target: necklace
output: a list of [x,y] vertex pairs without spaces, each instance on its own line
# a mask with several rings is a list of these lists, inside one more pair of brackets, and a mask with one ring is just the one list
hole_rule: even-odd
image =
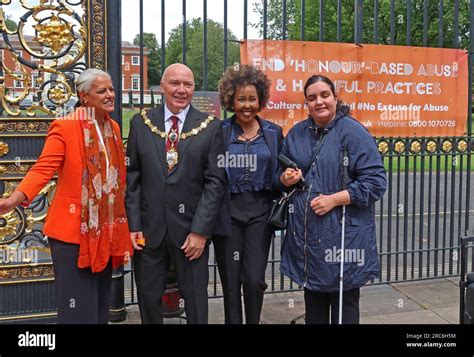
[[[242,133],[238,135],[242,137],[247,141],[251,141],[260,135],[259,134],[260,127],[257,123],[257,128],[256,133],[251,136],[246,134],[244,131],[244,130],[241,125],[240,127],[242,128]],[[254,129],[253,127],[250,131],[251,134]]]
[[245,141],[251,141],[257,137],[259,136],[259,132],[257,131],[258,132],[254,135],[250,137],[247,136],[243,133],[239,135],[247,140]]
[[152,124],[150,119],[148,118],[145,110],[141,110],[141,115],[144,121],[145,125],[147,125],[153,133],[157,135],[166,140],[170,135],[174,137],[169,139],[175,141],[177,136],[180,140],[184,140],[189,137],[196,135],[208,126],[209,123],[217,118],[210,116],[208,116],[204,122],[203,122],[197,127],[187,132],[177,135],[177,133],[173,131],[170,134],[160,130],[153,124]]

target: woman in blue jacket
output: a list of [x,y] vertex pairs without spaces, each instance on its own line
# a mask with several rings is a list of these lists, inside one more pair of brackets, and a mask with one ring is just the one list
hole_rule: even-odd
[[[294,186],[303,175],[308,186],[305,190],[298,190],[292,195],[288,226],[282,246],[281,271],[304,288],[306,324],[320,324],[337,323],[338,317],[342,206],[346,204],[345,227],[343,298],[342,323],[359,324],[359,288],[379,274],[380,268],[375,236],[375,220],[374,203],[382,197],[387,187],[386,173],[374,139],[364,127],[349,115],[349,108],[341,103],[336,96],[333,82],[325,76],[314,75],[305,82],[304,93],[310,116],[292,128],[285,139],[282,153],[297,163],[299,170],[287,169],[275,177],[286,187]],[[344,166],[348,167],[348,174],[344,176]]]
[[[226,170],[229,181],[229,195],[225,197],[222,205],[221,216],[217,225],[213,239],[223,289],[226,324],[242,324],[241,287],[244,295],[245,319],[247,324],[259,324],[264,292],[267,287],[265,280],[265,272],[273,229],[266,223],[271,206],[273,193],[272,181],[278,169],[277,156],[281,149],[283,138],[281,127],[259,117],[257,113],[267,104],[270,92],[270,82],[265,73],[255,67],[242,65],[237,70],[232,67],[227,70],[219,82],[219,92],[221,104],[229,111],[235,112],[233,116],[223,122],[224,143],[227,153],[221,162]],[[230,227],[230,232],[224,234],[222,227]]]

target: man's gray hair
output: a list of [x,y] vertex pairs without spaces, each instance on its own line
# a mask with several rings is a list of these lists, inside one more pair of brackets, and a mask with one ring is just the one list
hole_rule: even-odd
[[90,68],[85,70],[77,77],[76,82],[76,88],[77,92],[83,92],[88,93],[91,89],[93,83],[96,78],[102,76],[106,77],[111,80],[111,79],[110,75],[106,72],[99,69],[94,68]]

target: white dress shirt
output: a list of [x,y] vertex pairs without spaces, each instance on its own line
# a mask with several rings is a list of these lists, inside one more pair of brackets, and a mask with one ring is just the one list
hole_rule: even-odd
[[167,108],[166,103],[164,107],[165,128],[165,132],[168,133],[172,125],[172,122],[171,117],[174,116],[178,117],[179,121],[178,120],[179,132],[180,134],[184,125],[185,120],[190,108],[190,104],[183,110],[179,113],[178,114],[174,114]]

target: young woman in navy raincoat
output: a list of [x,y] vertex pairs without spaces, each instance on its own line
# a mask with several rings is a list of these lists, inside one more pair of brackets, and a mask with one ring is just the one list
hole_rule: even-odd
[[[348,115],[349,108],[338,101],[332,81],[328,77],[312,75],[305,84],[304,92],[309,111],[309,117],[292,128],[285,139],[282,153],[298,164],[299,170],[288,169],[278,174],[276,180],[288,188],[296,184],[303,175],[308,187],[297,191],[292,195],[287,229],[281,252],[281,271],[304,288],[306,324],[319,324],[338,323],[342,206],[346,204],[345,225],[345,256],[343,286],[343,324],[359,324],[359,288],[379,274],[380,268],[376,243],[374,202],[380,199],[386,190],[387,182],[382,160],[372,135],[357,121]],[[344,163],[348,169],[344,175]],[[342,186],[345,175],[346,185]]]

